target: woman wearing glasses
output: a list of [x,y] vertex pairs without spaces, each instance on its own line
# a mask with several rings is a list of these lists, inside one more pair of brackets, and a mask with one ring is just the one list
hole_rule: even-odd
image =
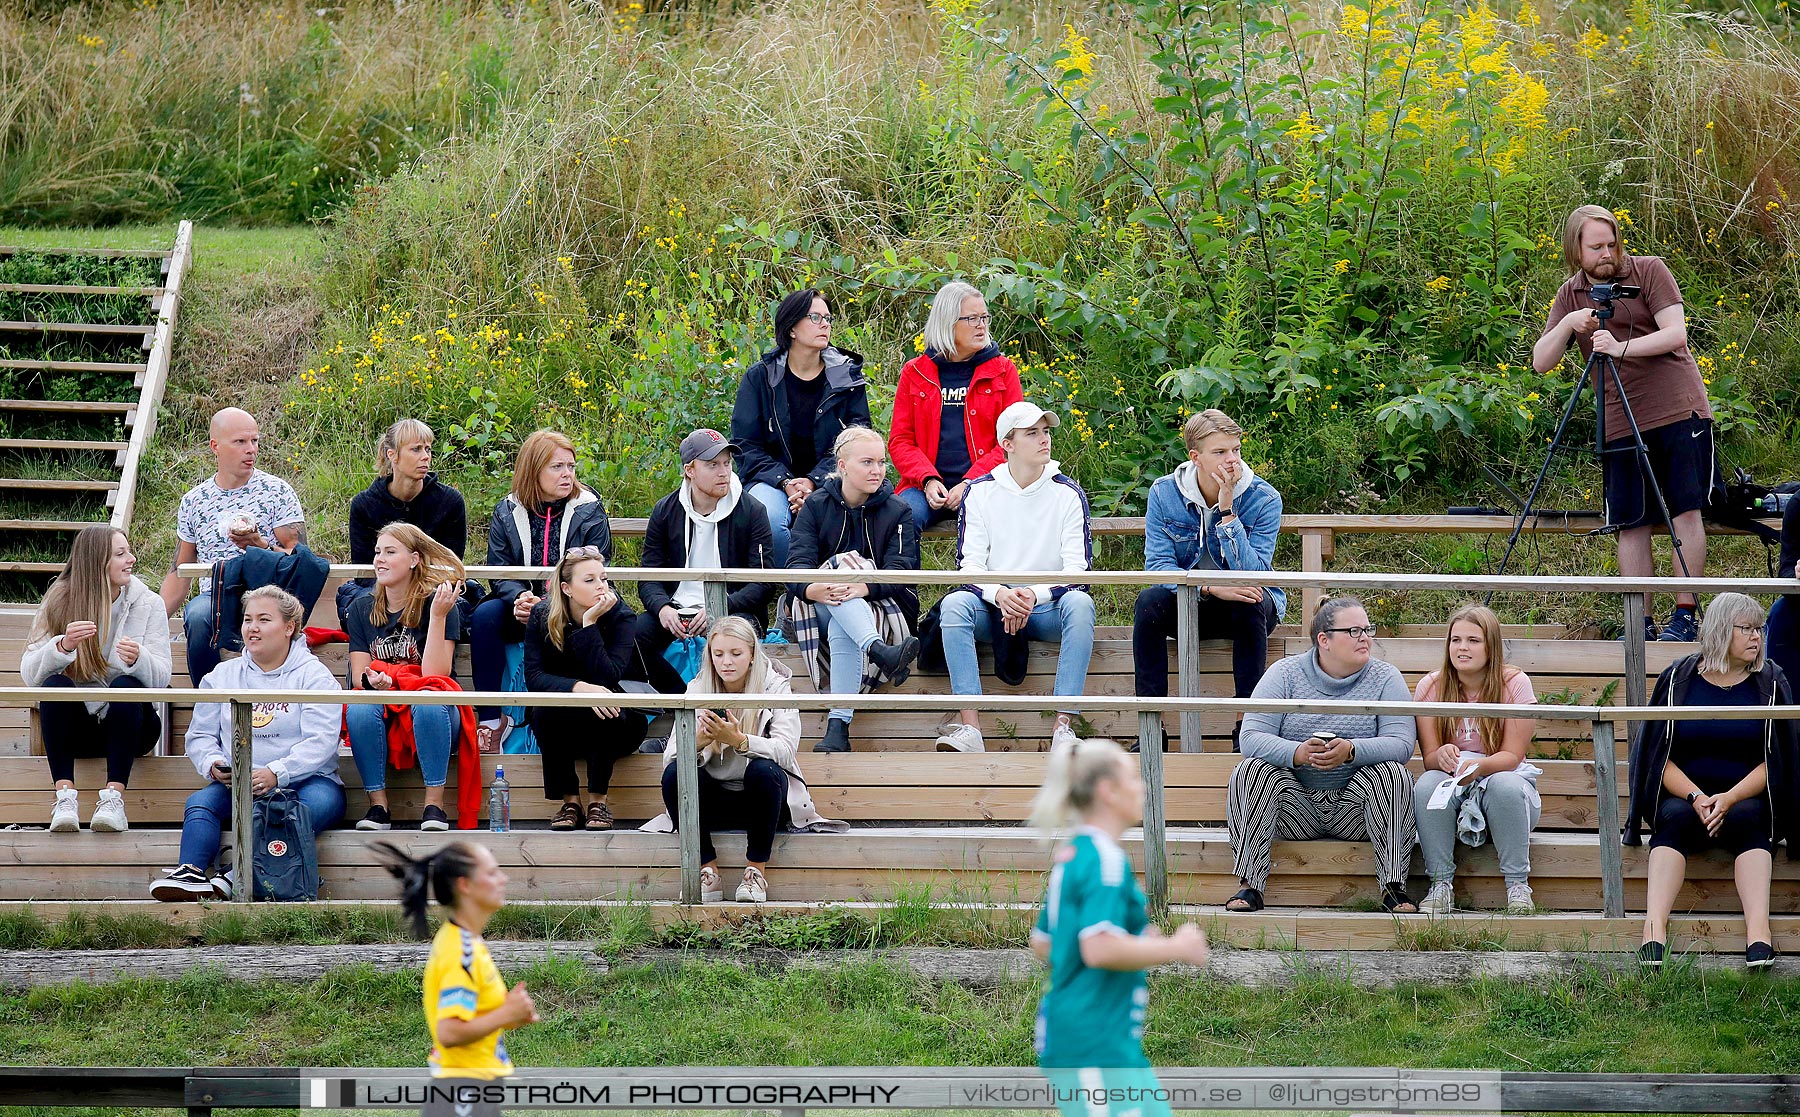
[[736,463],[743,488],[766,509],[772,531],[775,566],[786,566],[791,520],[807,497],[822,484],[835,465],[832,450],[839,433],[848,426],[872,426],[861,355],[831,345],[833,317],[826,299],[814,288],[790,293],[778,305],[774,320],[775,347],[749,368],[740,385],[731,419],[731,441],[740,448]]
[[970,481],[985,475],[1006,459],[995,434],[998,417],[1008,406],[1024,399],[1018,369],[991,340],[991,320],[984,296],[972,285],[957,280],[942,287],[934,298],[923,334],[925,351],[905,365],[896,392],[888,443],[890,456],[901,477],[897,496],[907,504],[921,533],[933,522],[956,517]]
[[[610,585],[603,555],[596,547],[580,547],[563,554],[547,587],[547,598],[535,606],[528,621],[524,652],[524,669],[530,691],[593,694],[600,703],[606,695],[620,693],[635,664],[635,614]],[[586,707],[532,707],[529,716],[542,754],[545,798],[563,803],[549,826],[553,831],[610,830],[615,822],[608,800],[611,773],[617,760],[636,751],[646,735],[647,719],[643,710],[598,704]],[[583,809],[575,759],[585,756],[590,798]]]
[[[1800,750],[1792,720],[1721,719],[1647,722],[1630,758],[1631,803],[1623,835],[1626,845],[1640,845],[1642,827],[1651,829],[1645,922],[1638,959],[1646,967],[1661,967],[1666,951],[1669,915],[1684,882],[1687,856],[1712,848],[1723,848],[1734,858],[1734,878],[1746,920],[1746,966],[1757,969],[1772,964],[1774,953],[1769,922],[1773,848],[1787,838],[1793,855],[1793,830],[1800,806]],[[1752,707],[1793,703],[1786,674],[1763,655],[1763,607],[1746,595],[1725,592],[1714,598],[1699,627],[1699,651],[1676,661],[1660,674],[1649,703],[1653,706]]]

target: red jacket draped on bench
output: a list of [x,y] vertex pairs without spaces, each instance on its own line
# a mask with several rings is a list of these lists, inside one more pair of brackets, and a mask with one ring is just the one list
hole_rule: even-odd
[[[458,772],[457,829],[465,830],[476,829],[482,804],[483,784],[479,750],[475,747],[477,723],[473,709],[468,706],[457,706],[461,723],[460,746],[454,749]],[[387,727],[390,765],[397,770],[414,768],[417,762],[410,705],[389,705]],[[423,675],[417,665],[396,665],[377,660],[371,662],[369,669],[389,675],[393,680],[395,689],[405,691],[462,691],[455,679],[437,675]]]

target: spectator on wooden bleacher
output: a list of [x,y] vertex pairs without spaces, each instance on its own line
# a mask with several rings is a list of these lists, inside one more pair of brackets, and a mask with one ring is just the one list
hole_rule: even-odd
[[[773,706],[748,710],[699,712],[697,730],[702,902],[718,902],[724,897],[712,836],[715,831],[743,829],[747,834],[746,867],[734,898],[741,903],[763,903],[768,895],[767,869],[776,831],[783,828],[821,832],[845,832],[847,824],[819,816],[797,762],[801,722],[797,709]],[[765,653],[752,623],[735,615],[715,623],[708,638],[702,668],[688,688],[688,694],[791,694],[791,672]],[[661,786],[666,812],[643,826],[646,832],[673,833],[680,813],[678,803],[677,745],[672,739],[665,749]]]
[[[106,687],[120,692],[168,686],[171,673],[170,632],[164,604],[133,572],[136,560],[125,534],[105,524],[83,528],[76,536],[64,569],[52,583],[31,624],[20,668],[21,680],[30,687]],[[39,727],[56,794],[49,830],[57,834],[80,829],[74,763],[77,758],[105,758],[108,772],[89,826],[93,832],[122,832],[129,829],[123,799],[135,758],[148,753],[160,737],[161,723],[155,708],[148,703],[122,700],[106,702],[39,702]]]
[[[1765,649],[1767,658],[1777,664],[1791,681],[1800,671],[1800,593],[1778,595],[1769,610],[1765,634]],[[1783,511],[1777,577],[1791,579],[1800,576],[1797,566],[1800,562],[1800,493],[1789,500]]]
[[[561,432],[546,429],[534,432],[523,441],[515,462],[511,491],[497,503],[489,528],[486,561],[491,566],[555,566],[563,554],[576,547],[595,547],[610,561],[612,540],[609,517],[597,494],[578,480],[573,443]],[[471,677],[476,691],[502,691],[509,645],[521,645],[530,612],[542,598],[542,582],[523,579],[495,579],[485,599],[473,610],[470,626]],[[479,708],[478,745],[481,752],[498,752],[512,728],[511,720],[495,707]]]
[[[1535,780],[1542,770],[1524,759],[1535,730],[1534,718],[1419,717],[1415,719],[1425,770],[1414,785],[1414,809],[1419,841],[1432,885],[1419,910],[1427,914],[1447,914],[1455,909],[1453,886],[1457,843],[1476,844],[1491,838],[1506,887],[1508,915],[1527,915],[1535,911],[1530,884],[1530,835],[1543,809]],[[1414,691],[1415,701],[1531,705],[1537,702],[1531,681],[1523,671],[1506,663],[1499,619],[1490,608],[1468,603],[1452,613],[1447,628],[1443,666],[1423,677]],[[1428,806],[1442,782],[1453,779],[1469,789],[1435,809]],[[1481,827],[1464,824],[1481,818]]]
[[896,390],[888,446],[901,480],[897,494],[908,505],[921,534],[934,522],[956,518],[970,483],[1003,463],[1006,457],[992,431],[1001,411],[1024,398],[1018,368],[992,341],[986,298],[972,285],[954,280],[937,291],[923,333],[925,351],[905,364]]
[[[1384,909],[1403,914],[1418,911],[1405,888],[1415,838],[1412,779],[1406,767],[1417,741],[1414,719],[1405,715],[1332,713],[1248,714],[1244,718],[1240,742],[1245,759],[1234,769],[1228,783],[1227,816],[1236,873],[1244,887],[1225,904],[1228,911],[1247,912],[1263,908],[1273,840],[1334,839],[1371,842]],[[1312,650],[1285,658],[1269,669],[1252,693],[1256,699],[1289,699],[1341,703],[1407,702],[1412,698],[1399,669],[1371,656],[1375,631],[1360,600],[1344,596],[1323,602],[1311,623]]]
[[[792,527],[789,568],[802,570],[837,569],[917,570],[920,564],[918,534],[907,506],[893,497],[884,438],[867,427],[848,427],[839,435],[833,450],[837,468],[803,505]],[[825,645],[828,693],[853,694],[871,689],[881,681],[904,682],[919,652],[917,591],[916,586],[854,582],[815,582],[789,585],[798,641],[818,684],[818,646]],[[830,709],[823,737],[814,747],[815,752],[849,752],[853,708]]]
[[[642,554],[643,568],[768,568],[774,566],[774,550],[768,518],[759,502],[745,499],[743,485],[732,466],[739,447],[716,430],[703,428],[690,433],[679,443],[683,480],[676,490],[655,503],[647,523]],[[703,584],[700,580],[664,581],[644,580],[638,586],[644,612],[637,617],[638,644],[650,683],[662,693],[683,693],[687,683],[663,656],[674,640],[704,636],[715,618],[708,615]],[[728,583],[727,613],[751,620],[759,630],[768,624],[768,604],[776,589],[770,582]]]
[[[1786,839],[1792,858],[1800,815],[1800,742],[1793,720],[1711,720],[1647,721],[1630,755],[1630,807],[1624,831],[1624,844],[1638,846],[1644,826],[1651,830],[1645,922],[1639,960],[1644,966],[1661,966],[1666,952],[1668,919],[1685,878],[1686,858],[1710,848],[1722,848],[1734,857],[1734,875],[1745,918],[1748,967],[1770,966],[1774,955],[1769,919],[1774,845]],[[1659,675],[1649,703],[1653,706],[1751,707],[1794,703],[1787,674],[1763,655],[1763,607],[1744,594],[1726,593],[1715,596],[1700,625],[1700,650],[1673,663]]]
[[771,527],[775,567],[786,566],[791,518],[832,469],[831,447],[844,427],[872,425],[862,355],[831,345],[833,316],[821,292],[808,288],[783,297],[774,315],[774,346],[746,371],[737,394],[730,424],[737,465],[746,494],[762,506]]
[[[412,524],[389,524],[377,537],[373,559],[375,588],[355,601],[348,622],[350,678],[353,690],[397,690],[397,668],[409,668],[424,677],[453,677],[456,646],[464,637],[456,601],[462,590],[463,566],[454,554]],[[391,734],[406,735],[396,722],[407,721],[425,788],[421,830],[448,830],[448,820],[443,804],[451,753],[462,732],[461,709],[446,705],[412,705],[397,714],[382,704],[351,704],[346,709],[345,726],[353,756],[371,805],[356,827],[360,830],[388,830],[392,823],[386,786]]]
[[[1151,486],[1144,529],[1146,571],[1234,570],[1243,571],[1271,570],[1284,507],[1280,493],[1241,460],[1243,429],[1223,411],[1208,409],[1188,417],[1182,432],[1188,460]],[[1267,666],[1267,638],[1285,612],[1285,593],[1276,587],[1204,585],[1198,589],[1196,638],[1231,641],[1235,697],[1250,696]],[[1167,640],[1177,634],[1177,595],[1173,585],[1155,585],[1138,592],[1134,608],[1133,643],[1136,695],[1143,697],[1167,697],[1169,683]],[[1233,726],[1234,750],[1240,730]]]
[[[289,483],[255,468],[260,442],[259,426],[253,415],[230,406],[214,414],[209,425],[209,446],[216,459],[216,474],[190,489],[179,502],[177,525],[178,546],[172,567],[159,588],[168,616],[183,610],[188,672],[196,685],[220,662],[219,648],[214,646],[214,604],[211,577],[201,578],[198,595],[187,601],[191,580],[176,573],[179,565],[195,563],[213,564],[261,547],[290,553],[304,538],[304,516],[296,494]],[[223,648],[235,643],[235,637],[221,632],[218,643]]]
[[[524,669],[530,691],[603,695],[620,693],[627,678],[638,678],[635,614],[609,584],[604,558],[595,548],[575,548],[563,555],[548,585],[548,597],[533,609],[526,631]],[[541,754],[545,797],[563,804],[549,825],[556,831],[612,829],[614,822],[608,799],[611,774],[617,760],[636,751],[644,739],[648,723],[644,710],[597,705],[586,707],[531,707],[528,714]],[[584,809],[575,764],[577,757],[585,758],[589,780],[589,799]]]
[[[1060,418],[1027,401],[1008,406],[996,422],[996,436],[1006,455],[1006,464],[974,482],[963,502],[958,525],[958,569],[975,575],[1022,571],[1086,572],[1092,564],[1091,522],[1086,492],[1051,459],[1051,432]],[[1091,596],[1079,585],[1018,585],[984,582],[947,593],[942,602],[940,632],[953,695],[982,694],[976,642],[994,645],[997,674],[1003,679],[1023,677],[1029,640],[1060,642],[1053,694],[1065,700],[1057,712],[1052,735],[1053,747],[1070,745],[1076,736],[1071,722],[1079,712],[1069,700],[1083,693],[1094,640],[1095,607]],[[958,712],[958,721],[946,725],[936,740],[938,751],[985,752],[978,711],[971,706]]]
[[[1604,206],[1584,205],[1572,210],[1565,223],[1561,255],[1569,275],[1556,294],[1533,354],[1534,371],[1543,375],[1558,366],[1572,340],[1585,361],[1596,350],[1613,358],[1678,538],[1688,577],[1703,577],[1708,545],[1702,513],[1723,483],[1714,451],[1714,424],[1703,377],[1687,342],[1682,291],[1662,258],[1626,254],[1617,216]],[[1663,515],[1639,458],[1619,390],[1609,375],[1602,387],[1606,407],[1602,417],[1604,494],[1608,523],[1618,527],[1618,564],[1622,577],[1653,576],[1652,531]],[[1684,592],[1659,636],[1652,615],[1644,617],[1646,638],[1691,642],[1697,636],[1696,595]],[[1603,323],[1590,296],[1596,283],[1640,286],[1642,296],[1613,302],[1614,317]],[[1652,608],[1651,594],[1644,597],[1646,611]]]
[[[306,808],[314,834],[334,826],[344,815],[345,795],[338,773],[338,742],[344,712],[339,681],[310,650],[303,634],[303,607],[295,597],[274,586],[248,590],[243,599],[241,634],[244,654],[221,664],[201,680],[200,689],[220,697],[198,696],[186,738],[186,754],[207,784],[187,798],[177,866],[150,887],[152,897],[166,902],[230,897],[229,879],[210,874],[232,811],[231,780],[250,779],[254,796],[262,797],[277,787],[291,789]],[[232,708],[221,697],[254,697],[255,691],[322,691],[319,703],[255,702],[252,707],[252,769],[241,773],[232,771]],[[237,850],[237,873],[248,863],[248,851]]]
[[[462,494],[431,471],[435,434],[429,426],[416,418],[401,418],[382,434],[376,448],[377,473],[368,488],[355,496],[350,504],[348,525],[350,562],[361,566],[372,562],[376,539],[382,528],[391,523],[411,523],[463,560],[466,556],[467,532],[466,506]],[[339,586],[336,602],[340,624],[347,624],[350,602],[373,587],[373,578],[358,578]],[[473,603],[467,595],[458,601],[465,629],[470,626]]]

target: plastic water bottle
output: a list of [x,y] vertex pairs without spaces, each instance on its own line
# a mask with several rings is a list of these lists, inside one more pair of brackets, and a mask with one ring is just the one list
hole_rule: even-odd
[[503,766],[497,766],[489,794],[490,832],[510,832],[510,785],[504,775]]

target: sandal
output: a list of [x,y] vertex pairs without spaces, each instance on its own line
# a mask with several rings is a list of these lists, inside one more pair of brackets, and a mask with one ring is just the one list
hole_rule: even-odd
[[588,804],[586,815],[586,830],[611,830],[614,826],[614,817],[607,804],[599,801],[593,801]]
[[1382,885],[1381,902],[1384,911],[1395,914],[1416,914],[1419,910],[1417,905],[1406,893],[1403,885],[1396,883],[1390,883]]
[[1246,886],[1227,901],[1225,907],[1226,912],[1241,913],[1248,913],[1262,910],[1265,906],[1262,891]]
[[577,804],[564,802],[548,826],[550,830],[563,832],[572,831],[580,827],[582,822],[581,808]]
[[510,715],[503,714],[495,725],[480,725],[477,729],[477,744],[478,752],[484,754],[494,754],[502,752],[506,741],[514,727],[514,722]]

